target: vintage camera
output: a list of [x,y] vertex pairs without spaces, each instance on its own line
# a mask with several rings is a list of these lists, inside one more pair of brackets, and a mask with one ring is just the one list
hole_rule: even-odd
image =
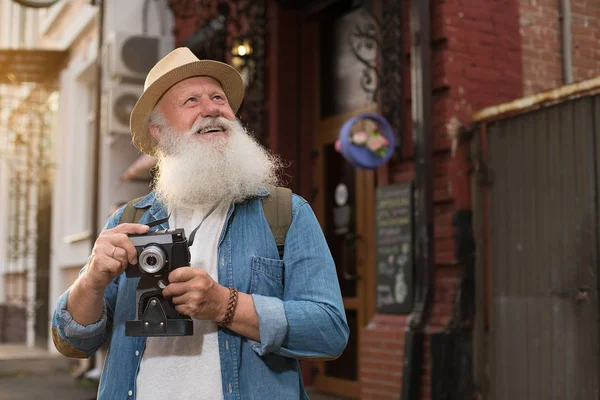
[[137,251],[138,259],[138,264],[134,265],[129,265],[126,270],[126,274],[128,278],[150,275],[161,279],[167,277],[170,272],[179,267],[189,266],[190,256],[187,240],[183,229],[169,229],[167,230],[155,231],[140,235],[130,235],[129,237]]
[[130,264],[125,271],[127,278],[140,278],[136,291],[137,320],[126,321],[126,336],[181,336],[193,334],[193,323],[191,319],[178,313],[172,303],[162,296],[162,290],[165,286],[169,273],[179,267],[189,266],[190,260],[189,246],[183,229],[170,229],[166,230],[149,232],[145,234],[129,236],[137,251],[138,263],[134,265]]

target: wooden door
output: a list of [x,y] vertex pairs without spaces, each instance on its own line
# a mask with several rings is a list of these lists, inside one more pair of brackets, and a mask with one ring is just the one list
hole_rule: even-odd
[[573,100],[489,124],[487,131],[487,156],[493,179],[489,192],[488,212],[490,299],[489,336],[491,399],[600,399],[600,346],[598,280],[599,219],[598,188],[598,152],[600,129],[600,95]]
[[360,112],[374,111],[375,107],[361,85],[364,66],[350,51],[348,41],[349,31],[356,27],[357,20],[364,17],[362,9],[347,9],[347,3],[341,1],[339,5],[323,12],[315,25],[318,32],[313,48],[319,50],[305,53],[303,64],[305,69],[314,68],[312,87],[304,90],[313,94],[312,98],[306,98],[305,107],[311,107],[314,117],[312,172],[313,192],[312,205],[321,224],[336,264],[341,289],[350,330],[349,344],[343,354],[336,360],[317,363],[317,373],[315,383],[317,390],[353,398],[360,397],[359,364],[359,352],[361,340],[361,328],[368,322],[368,315],[374,307],[373,280],[373,264],[374,197],[375,185],[373,171],[359,170],[347,162],[334,148],[341,127],[345,121]]
[[373,296],[372,291],[366,285],[368,272],[369,245],[372,234],[372,216],[374,184],[373,173],[357,170],[343,159],[334,147],[338,131],[347,116],[335,116],[321,121],[315,143],[315,164],[314,188],[316,194],[313,205],[316,214],[321,224],[337,267],[339,280],[350,331],[349,343],[343,354],[336,360],[318,363],[318,371],[315,384],[318,390],[354,398],[360,396],[359,371],[359,353],[361,328],[366,324],[367,300],[368,296]]

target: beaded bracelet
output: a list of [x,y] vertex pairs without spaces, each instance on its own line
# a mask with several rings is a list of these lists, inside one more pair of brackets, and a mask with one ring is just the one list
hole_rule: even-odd
[[230,292],[228,305],[227,310],[222,320],[216,324],[222,328],[227,327],[231,322],[234,316],[237,307],[238,295],[238,289],[229,287]]

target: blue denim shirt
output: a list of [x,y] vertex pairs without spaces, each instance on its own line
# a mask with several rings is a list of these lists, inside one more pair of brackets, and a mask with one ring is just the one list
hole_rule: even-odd
[[[235,287],[241,291],[252,295],[259,321],[260,343],[241,336],[227,329],[219,329],[218,335],[224,399],[306,399],[298,360],[305,358],[335,358],[341,354],[347,343],[349,332],[334,263],[320,226],[311,208],[303,198],[294,195],[292,201],[292,221],[286,238],[284,257],[280,260],[275,242],[263,212],[261,198],[256,198],[232,205],[228,211],[218,246],[218,280],[221,285]],[[135,399],[137,374],[145,345],[145,337],[125,337],[125,322],[136,318],[135,292],[139,278],[128,278],[122,273],[105,290],[105,309],[100,321],[87,326],[79,325],[66,310],[69,289],[60,297],[52,320],[53,334],[58,349],[68,347],[90,357],[110,336],[110,346],[99,387],[98,400]],[[152,192],[135,205],[141,208],[152,205],[139,222],[146,223],[166,217],[168,212],[155,198]],[[105,229],[117,226],[124,207],[108,219]],[[166,223],[156,229],[167,229]]]

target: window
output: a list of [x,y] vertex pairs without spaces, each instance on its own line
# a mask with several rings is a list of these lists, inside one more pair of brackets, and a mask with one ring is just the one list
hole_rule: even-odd
[[69,119],[67,137],[64,152],[64,164],[66,168],[62,172],[66,187],[57,190],[66,190],[64,200],[65,223],[63,234],[68,237],[85,239],[91,228],[92,184],[92,172],[94,136],[96,123],[96,80],[94,67],[89,67],[86,71],[73,79],[70,94],[69,109],[63,115]]

